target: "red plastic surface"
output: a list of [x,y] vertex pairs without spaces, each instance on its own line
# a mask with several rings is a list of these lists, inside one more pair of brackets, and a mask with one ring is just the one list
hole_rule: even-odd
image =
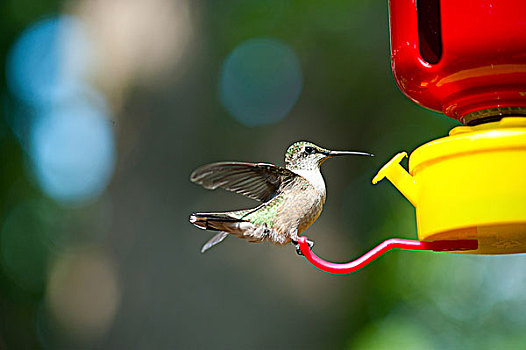
[[383,242],[356,260],[346,263],[335,263],[324,260],[313,253],[309,245],[305,236],[299,237],[299,246],[302,253],[309,262],[319,269],[326,272],[337,274],[347,274],[359,270],[386,252],[392,249],[420,250],[429,251],[449,251],[476,250],[478,247],[478,240],[455,240],[427,242],[403,239],[389,239]]
[[[441,38],[441,54],[437,64],[428,63],[422,56],[418,39],[423,37],[422,30],[419,31],[416,0],[389,0],[391,39],[391,60],[394,77],[399,87],[405,95],[422,106],[444,113],[448,116],[459,120],[468,113],[491,108],[516,107],[526,107],[526,0],[419,0],[419,6],[423,7],[424,3],[440,6],[438,28]],[[423,17],[421,25],[429,24],[432,19]],[[424,39],[422,46],[425,52],[427,44]]]

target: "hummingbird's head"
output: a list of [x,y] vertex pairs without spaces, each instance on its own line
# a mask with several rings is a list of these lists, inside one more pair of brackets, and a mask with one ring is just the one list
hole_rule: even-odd
[[363,152],[349,151],[332,151],[321,147],[307,141],[299,141],[291,145],[286,152],[285,159],[286,168],[290,170],[314,170],[320,167],[323,162],[327,159],[335,156],[346,155],[358,155],[373,156],[372,154]]

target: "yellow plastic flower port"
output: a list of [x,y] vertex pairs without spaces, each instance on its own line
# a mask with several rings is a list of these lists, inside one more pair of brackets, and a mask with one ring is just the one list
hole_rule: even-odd
[[526,117],[509,117],[496,122],[471,127],[461,126],[451,130],[449,136],[432,141],[419,147],[409,157],[409,173],[399,163],[408,154],[400,152],[380,170],[373,180],[373,185],[385,177],[415,206],[419,241],[476,239],[479,241],[478,249],[466,253],[495,254],[526,253]]

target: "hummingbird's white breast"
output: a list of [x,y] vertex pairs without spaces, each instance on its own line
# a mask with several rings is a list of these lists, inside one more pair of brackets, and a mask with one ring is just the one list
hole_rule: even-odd
[[290,170],[306,179],[320,194],[324,200],[326,197],[326,189],[324,180],[319,168],[315,168],[317,169],[307,170],[304,169]]

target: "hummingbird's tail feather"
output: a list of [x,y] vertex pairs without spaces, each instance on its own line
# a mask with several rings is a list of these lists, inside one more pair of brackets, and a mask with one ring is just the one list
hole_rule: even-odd
[[202,229],[217,231],[224,231],[229,232],[236,228],[237,224],[245,221],[232,215],[232,213],[195,213],[190,216],[189,221],[194,225]]
[[224,240],[229,233],[223,230],[230,231],[243,220],[231,217],[226,213],[197,213],[191,215],[189,219],[190,222],[197,227],[205,230],[222,231],[215,235],[202,246],[201,253],[204,253],[211,248]]
[[218,213],[196,213],[191,215],[189,219],[190,223],[201,229],[216,231],[221,231],[202,247],[202,252],[219,243],[229,234],[236,236],[236,237],[246,239],[250,242],[262,242],[269,234],[270,230],[268,229],[266,224],[261,225],[257,225],[243,218],[248,214],[253,211],[253,209],[230,212]]
[[215,235],[209,240],[205,243],[201,249],[201,253],[204,253],[211,248],[216,245],[222,242],[228,235],[228,233],[224,232],[220,232]]

